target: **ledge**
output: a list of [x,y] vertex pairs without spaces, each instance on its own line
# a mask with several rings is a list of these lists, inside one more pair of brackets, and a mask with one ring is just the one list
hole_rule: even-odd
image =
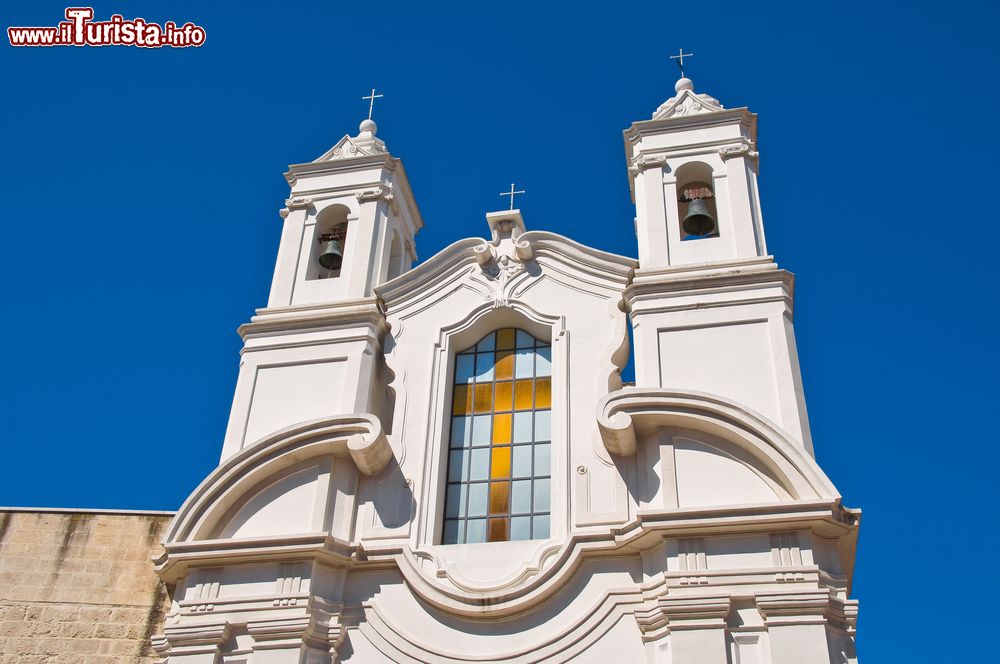
[[380,335],[385,332],[387,328],[375,297],[327,303],[258,309],[251,321],[240,326],[237,331],[244,340],[254,336],[280,333],[313,328],[324,329],[357,326],[370,326]]
[[787,491],[796,499],[826,498],[839,500],[840,496],[831,482],[804,448],[777,425],[761,415],[736,402],[708,393],[667,388],[649,388],[629,387],[610,393],[599,402],[597,408],[597,424],[606,449],[615,456],[629,456],[635,453],[638,437],[647,431],[673,426],[708,432],[734,443],[776,471],[783,480]]
[[[166,581],[175,582],[192,569],[201,567],[309,561],[353,571],[396,569],[419,599],[449,614],[474,619],[498,619],[534,610],[571,582],[580,566],[588,559],[635,555],[637,551],[650,549],[666,538],[700,537],[792,530],[810,530],[828,537],[845,537],[858,530],[857,512],[843,508],[838,501],[788,501],[764,504],[647,510],[631,520],[597,533],[576,533],[546,549],[547,562],[533,574],[519,577],[516,582],[475,589],[458,588],[442,583],[435,571],[441,569],[433,546],[414,550],[405,538],[377,549],[367,549],[359,544],[335,539],[324,533],[231,540],[210,540],[164,543],[165,553],[155,560],[157,573]],[[749,576],[754,584],[762,573],[772,575],[787,568],[763,567],[712,571],[701,590],[711,595],[716,587],[731,584],[733,576]]]
[[0,512],[21,513],[51,513],[115,515],[130,516],[166,516],[171,517],[175,515],[175,511],[145,510],[117,509],[85,508],[63,508],[41,507],[8,507],[0,506]]
[[648,295],[660,297],[675,292],[681,295],[693,295],[704,289],[727,289],[742,290],[749,286],[767,286],[779,283],[787,292],[789,299],[793,298],[795,277],[792,273],[778,268],[777,264],[769,256],[747,260],[697,264],[663,268],[639,269],[625,293],[625,299],[630,302]]

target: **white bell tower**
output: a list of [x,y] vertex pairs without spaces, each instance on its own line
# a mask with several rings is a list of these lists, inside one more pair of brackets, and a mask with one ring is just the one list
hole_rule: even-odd
[[786,430],[808,450],[812,450],[792,323],[794,276],[778,267],[767,254],[757,188],[756,115],[745,108],[726,109],[714,97],[694,91],[693,81],[682,75],[675,85],[676,94],[659,106],[650,120],[636,122],[623,133],[635,209],[640,265],[626,294],[634,330],[636,379],[637,387],[677,388],[720,396],[752,409]]
[[[415,260],[414,239],[422,224],[402,163],[389,153],[384,142],[376,136],[377,124],[369,118],[361,122],[357,137],[345,136],[332,148],[313,162],[291,165],[285,176],[291,188],[291,194],[282,213],[285,219],[268,307],[308,304],[372,296],[374,287],[407,271]],[[339,244],[341,263],[330,270],[319,259],[334,240]]]
[[291,165],[285,176],[292,190],[281,213],[284,222],[268,304],[239,329],[244,342],[237,385],[222,455],[223,460],[284,427],[312,420],[344,415],[375,416],[388,428],[391,420],[391,399],[387,398],[382,346],[386,328],[373,288],[407,272],[416,258],[413,239],[423,225],[402,162],[390,154],[370,117],[361,122],[357,136],[346,136],[314,162]]
[[[757,190],[756,116],[745,108],[727,109],[709,95],[695,93],[691,79],[683,77],[675,85],[676,94],[662,104],[648,121],[635,122],[625,133],[625,145],[629,168],[631,193],[636,206],[636,228],[641,266],[649,268],[764,257],[766,251]],[[701,225],[691,222],[699,205],[708,217],[700,216]]]

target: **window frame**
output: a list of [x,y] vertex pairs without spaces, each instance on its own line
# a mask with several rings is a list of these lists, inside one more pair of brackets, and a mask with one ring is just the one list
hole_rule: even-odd
[[496,545],[532,545],[563,538],[567,532],[566,520],[569,508],[570,479],[568,475],[569,460],[565,437],[569,427],[565,405],[568,392],[567,358],[569,335],[564,317],[544,315],[518,302],[511,302],[508,307],[496,308],[492,302],[486,302],[455,323],[441,328],[433,350],[433,394],[428,431],[429,444],[424,463],[424,481],[421,490],[420,521],[416,535],[416,546],[468,546],[466,545],[442,545],[455,364],[457,355],[490,332],[506,327],[519,328],[551,346],[551,382],[550,519],[548,540],[529,540],[492,543]]
[[542,540],[549,539],[551,519],[552,381],[551,342],[518,327],[500,327],[490,331],[468,348],[455,350],[451,383],[452,395],[445,483],[444,512],[439,540],[443,544],[463,544]]

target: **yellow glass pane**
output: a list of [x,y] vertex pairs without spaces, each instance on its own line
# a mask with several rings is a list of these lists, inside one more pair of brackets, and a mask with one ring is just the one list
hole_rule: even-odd
[[507,329],[502,329],[497,332],[497,344],[496,346],[497,350],[503,350],[514,349],[515,345],[515,330],[512,328],[505,328]]
[[510,477],[511,447],[492,447],[491,472],[491,479],[504,479]]
[[536,380],[535,405],[535,409],[546,409],[551,407],[551,378],[541,378]]
[[493,425],[492,442],[495,444],[509,444],[511,440],[511,421],[512,415],[508,413],[494,415],[493,420]]
[[475,385],[474,396],[474,412],[479,413],[486,413],[492,411],[492,383],[480,384]]
[[515,410],[528,410],[532,408],[532,380],[525,380],[523,381],[516,381],[515,386]]
[[494,411],[508,411],[512,410],[513,398],[513,382],[502,382],[495,385],[495,394]]
[[509,510],[510,482],[491,482],[489,489],[489,511],[490,515],[503,514],[507,514]]
[[496,380],[508,380],[513,378],[514,374],[514,353],[511,349],[506,351],[499,351],[496,353],[495,370],[494,375]]
[[454,387],[453,408],[453,415],[463,415],[471,412],[471,392],[468,385],[457,385]]
[[503,541],[508,541],[508,519],[504,518],[495,518],[489,519],[488,536],[488,541],[492,542]]

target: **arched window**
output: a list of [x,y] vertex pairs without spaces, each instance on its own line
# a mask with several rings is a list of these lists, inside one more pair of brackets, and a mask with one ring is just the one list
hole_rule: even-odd
[[343,205],[335,204],[324,208],[317,215],[312,246],[306,274],[307,280],[336,278],[340,276],[346,249],[349,209]]
[[486,335],[474,346],[456,354],[442,544],[541,539],[549,537],[551,458],[551,346],[521,330],[506,327]]
[[712,170],[707,164],[700,162],[688,162],[680,167],[677,171],[678,208],[682,240],[695,240],[719,236],[718,215],[714,190],[711,183],[713,176]]
[[390,248],[387,280],[390,280],[402,274],[404,270],[403,257],[403,246],[398,232],[393,232]]

